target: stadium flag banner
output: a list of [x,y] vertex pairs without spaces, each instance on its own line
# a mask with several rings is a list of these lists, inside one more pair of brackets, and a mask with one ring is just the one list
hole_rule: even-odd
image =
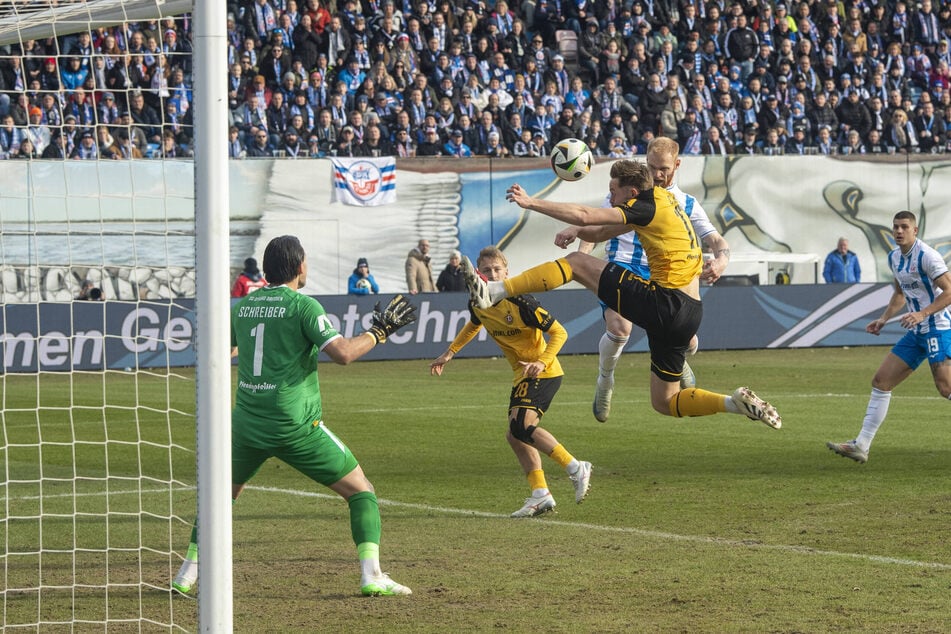
[[367,158],[334,158],[330,159],[333,165],[335,201],[352,206],[377,206],[396,203],[396,163],[394,157]]

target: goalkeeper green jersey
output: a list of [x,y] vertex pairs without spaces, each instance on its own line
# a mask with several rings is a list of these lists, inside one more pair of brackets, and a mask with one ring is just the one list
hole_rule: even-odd
[[248,446],[264,448],[285,445],[303,437],[314,423],[321,420],[322,408],[317,369],[319,351],[339,335],[319,302],[286,286],[259,289],[234,305],[231,312],[231,343],[238,348],[238,382],[232,419],[232,433],[234,440]]

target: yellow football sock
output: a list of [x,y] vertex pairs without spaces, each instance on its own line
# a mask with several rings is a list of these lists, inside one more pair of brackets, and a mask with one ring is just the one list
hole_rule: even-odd
[[551,290],[572,281],[573,277],[572,268],[565,258],[560,259],[533,267],[516,276],[503,280],[507,296],[511,297],[528,293],[541,292]]
[[674,396],[669,403],[671,415],[675,417],[696,416],[704,416],[726,411],[725,400],[728,396],[696,388],[689,388],[681,391]]
[[563,468],[566,468],[567,466],[574,458],[563,446],[560,442],[552,451],[549,455],[554,460]]
[[541,489],[547,489],[547,483],[543,469],[538,469],[529,472],[527,475],[527,479],[530,487],[533,491]]

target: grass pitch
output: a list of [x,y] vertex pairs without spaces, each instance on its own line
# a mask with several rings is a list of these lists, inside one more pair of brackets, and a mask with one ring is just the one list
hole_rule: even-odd
[[[644,354],[622,356],[611,419],[602,425],[590,414],[597,360],[592,356],[564,357],[567,378],[543,424],[577,457],[593,462],[592,490],[584,504],[575,505],[568,477],[548,458],[544,464],[558,512],[526,521],[507,518],[529,492],[505,437],[510,371],[504,359],[454,359],[442,377],[429,377],[428,361],[364,362],[345,367],[320,365],[326,422],[353,450],[376,487],[383,516],[383,569],[415,591],[412,597],[366,599],[358,596],[358,572],[345,503],[281,463],[271,461],[252,482],[234,509],[234,626],[239,632],[483,632],[487,631],[610,632],[951,632],[951,549],[947,538],[951,512],[951,439],[948,434],[949,404],[937,394],[926,367],[897,389],[866,466],[833,455],[823,443],[853,438],[860,428],[874,371],[887,348],[724,352],[703,351],[691,359],[700,387],[726,393],[747,384],[778,407],[785,425],[780,431],[732,414],[677,420],[654,413],[648,405],[648,362]],[[165,592],[167,578],[148,579],[149,586],[114,600],[119,612],[140,593],[146,612],[171,609],[182,628],[198,629],[195,600]],[[172,436],[190,438],[192,422],[185,415],[175,422]],[[187,545],[188,525],[175,523],[172,529],[180,551]],[[194,491],[185,489],[177,506],[193,505]],[[6,596],[7,613],[18,608],[17,597]],[[72,523],[59,526],[67,543]]]

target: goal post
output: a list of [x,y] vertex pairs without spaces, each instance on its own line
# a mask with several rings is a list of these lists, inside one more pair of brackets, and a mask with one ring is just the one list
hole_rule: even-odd
[[[230,279],[226,7],[225,0],[14,0],[0,3],[0,63],[8,64],[29,41],[47,43],[43,57],[58,66],[70,53],[59,46],[85,32],[100,36],[143,20],[176,27],[189,22],[193,46],[188,90],[193,126],[187,143],[174,138],[169,150],[163,144],[175,121],[160,106],[155,135],[138,146],[130,137],[139,125],[124,119],[68,123],[68,88],[42,89],[36,98],[53,95],[49,111],[43,103],[40,117],[48,135],[35,137],[49,147],[71,132],[75,147],[86,143],[85,129],[98,149],[114,139],[113,153],[44,159],[19,142],[16,153],[28,160],[0,160],[0,395],[0,575],[0,630],[13,631],[62,627],[232,631],[229,298]],[[196,509],[196,481],[202,580],[196,602],[171,590],[170,582],[184,555]],[[140,92],[166,106],[169,94],[166,86],[109,88],[99,80],[87,93],[102,99],[108,91],[125,101]],[[3,93],[12,109],[31,86],[15,86]],[[193,340],[194,371],[180,363]],[[104,54],[92,53],[90,63],[103,63]],[[178,339],[191,327],[190,339]]]

